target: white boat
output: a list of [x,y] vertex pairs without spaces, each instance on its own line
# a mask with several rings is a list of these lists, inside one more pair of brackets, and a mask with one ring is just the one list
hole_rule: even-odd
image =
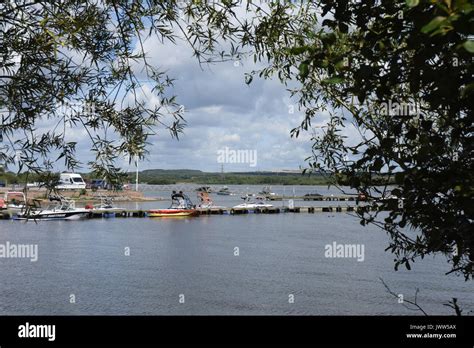
[[[113,203],[113,198],[104,196],[103,195],[99,195],[100,201],[101,202],[90,207],[90,210],[101,212],[111,212],[122,211],[125,209],[115,206]],[[86,208],[88,208],[87,205]]]
[[241,196],[241,200],[242,199],[246,200],[251,199],[251,198],[257,196],[253,193],[246,193],[245,195]]
[[264,186],[262,190],[262,191],[258,193],[265,196],[274,196],[277,194],[271,191],[271,187],[269,186]]
[[227,186],[223,186],[223,187],[215,193],[218,195],[233,195],[236,193],[231,192]]
[[271,208],[274,206],[271,204],[265,203],[263,197],[256,197],[254,201],[252,201],[250,197],[247,197],[244,203],[234,206],[233,209],[243,209],[254,210],[260,208]]
[[44,209],[36,207],[28,208],[16,214],[13,218],[16,220],[29,220],[33,221],[42,220],[76,220],[87,217],[90,213],[89,209],[81,208],[76,208],[74,200],[69,200],[63,197],[50,197],[50,201],[57,203],[49,206],[48,208]]

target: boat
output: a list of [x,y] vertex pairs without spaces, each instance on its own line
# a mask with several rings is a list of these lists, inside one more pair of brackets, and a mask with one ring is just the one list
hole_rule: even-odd
[[31,220],[35,221],[40,220],[76,220],[90,216],[90,210],[83,208],[76,208],[74,200],[67,199],[61,196],[52,196],[48,199],[53,203],[45,209],[36,206],[28,207],[12,217],[16,220]]
[[253,201],[249,196],[245,199],[244,203],[234,206],[233,209],[242,209],[253,210],[261,208],[270,208],[275,207],[271,204],[269,204],[264,202],[265,198],[257,196]]
[[245,195],[241,196],[241,199],[246,200],[248,200],[256,196],[254,193],[246,193]]
[[195,216],[199,214],[199,212],[195,209],[170,208],[166,209],[148,210],[148,216],[151,217],[186,217]]
[[205,209],[225,209],[225,207],[215,205],[214,203],[207,192],[199,192],[198,194],[198,198],[200,202],[200,203],[198,206],[198,208]]
[[216,192],[217,195],[234,195],[234,193],[230,191],[228,187],[226,186],[223,187]]
[[7,191],[4,195],[4,198],[0,200],[0,209],[4,209],[8,210],[19,211],[26,208],[26,197],[24,193],[22,192],[11,191]]
[[172,203],[170,207],[166,209],[154,209],[148,211],[148,217],[187,217],[199,215],[199,211],[195,207],[191,201],[188,196],[181,192],[177,193],[173,191],[172,198]]
[[276,194],[277,193],[271,192],[271,187],[269,186],[264,186],[262,190],[259,194],[265,196],[275,196]]
[[197,188],[196,191],[199,192],[204,192],[211,193],[212,191],[210,186],[204,186]]
[[98,213],[102,214],[103,217],[115,217],[117,212],[121,212],[125,209],[115,206],[113,202],[113,198],[109,197],[99,194],[98,197],[100,199],[100,203],[99,203],[92,205],[86,205],[86,207],[85,208],[90,210],[90,211],[94,213]]

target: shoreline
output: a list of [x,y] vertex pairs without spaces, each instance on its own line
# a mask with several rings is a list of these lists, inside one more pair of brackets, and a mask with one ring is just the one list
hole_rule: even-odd
[[[93,191],[89,189],[85,189],[85,195],[83,190],[69,190],[59,191],[58,193],[67,198],[70,198],[77,202],[101,201],[101,197],[111,198],[116,202],[145,202],[162,201],[167,199],[160,197],[145,197],[143,193],[144,192],[127,190],[121,191],[117,191],[99,190]],[[47,190],[43,188],[28,188],[26,195],[28,200],[38,200],[43,201],[48,200],[47,195]],[[22,188],[9,189],[3,187],[0,191],[0,198],[2,198],[6,192],[25,192]]]

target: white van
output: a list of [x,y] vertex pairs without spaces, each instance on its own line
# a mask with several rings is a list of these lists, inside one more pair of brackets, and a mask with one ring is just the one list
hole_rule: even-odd
[[60,176],[59,185],[58,183],[57,189],[68,190],[80,189],[84,189],[86,188],[86,184],[80,174],[72,173],[61,173]]

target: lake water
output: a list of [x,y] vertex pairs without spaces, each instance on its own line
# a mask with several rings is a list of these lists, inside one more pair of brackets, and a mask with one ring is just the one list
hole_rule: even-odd
[[[0,315],[113,315],[209,314],[236,315],[286,314],[293,315],[394,315],[422,314],[407,309],[386,291],[379,278],[383,279],[396,293],[411,300],[419,287],[418,302],[429,314],[452,314],[452,310],[442,305],[455,296],[466,310],[474,310],[474,295],[472,282],[465,282],[463,278],[444,274],[449,268],[443,257],[429,257],[416,262],[410,270],[393,271],[393,256],[384,250],[389,243],[385,232],[373,226],[362,227],[357,219],[344,213],[283,213],[268,215],[264,214],[204,216],[180,219],[141,218],[118,218],[75,221],[49,221],[38,222],[0,221],[0,243],[38,244],[38,262],[31,262],[27,259],[0,258]],[[355,258],[325,258],[325,246],[334,242],[364,245],[364,260],[360,262]],[[295,195],[318,191],[323,194],[340,194],[322,187],[295,187]],[[147,196],[168,196],[172,187],[145,187]],[[240,196],[213,196],[217,204],[228,205],[240,203]],[[168,202],[148,202],[126,205],[143,209],[167,206]],[[273,187],[276,193],[293,194],[293,187]],[[262,187],[234,187],[243,192],[256,192]],[[295,205],[315,205],[321,202],[296,202]],[[330,202],[335,206],[353,202]],[[191,190],[190,186],[184,186],[177,189]],[[75,303],[70,303],[71,295],[75,296]]]

